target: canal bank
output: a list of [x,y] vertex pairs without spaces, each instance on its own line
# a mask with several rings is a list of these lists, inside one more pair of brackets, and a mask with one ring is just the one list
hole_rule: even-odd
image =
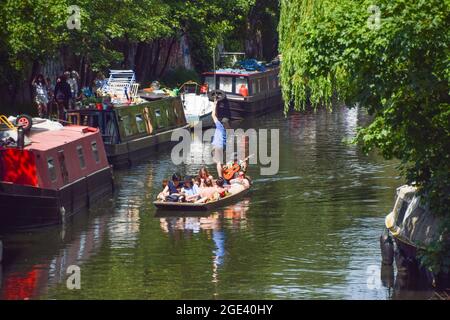
[[[382,270],[378,238],[384,227],[384,215],[391,210],[395,197],[393,190],[402,183],[395,168],[398,163],[384,160],[374,154],[366,156],[355,146],[344,143],[354,136],[356,127],[369,121],[367,116],[362,110],[341,108],[330,112],[322,110],[316,112],[292,113],[286,119],[281,111],[245,121],[242,128],[280,129],[280,170],[276,176],[261,176],[258,167],[250,166],[249,173],[255,182],[253,191],[238,204],[201,215],[157,215],[152,202],[161,188],[161,181],[174,171],[169,149],[153,155],[147,160],[116,174],[117,190],[111,201],[97,206],[95,214],[89,213],[76,231],[62,241],[59,246],[48,247],[47,243],[63,231],[34,230],[24,235],[4,235],[4,241],[15,245],[12,249],[5,245],[5,253],[24,253],[20,259],[4,261],[2,294],[21,289],[7,278],[26,278],[34,266],[54,266],[64,253],[72,250],[84,253],[72,257],[69,262],[80,266],[82,278],[81,290],[67,290],[66,275],[59,271],[52,281],[45,280],[30,298],[71,299],[180,299],[353,299],[426,298],[430,296],[428,291],[406,285],[400,286],[397,278],[387,282],[380,281]],[[182,174],[196,174],[200,166],[181,166],[176,169]],[[97,216],[106,217],[101,221],[96,220]],[[33,247],[33,253],[24,249]],[[90,242],[98,244],[86,246]]]

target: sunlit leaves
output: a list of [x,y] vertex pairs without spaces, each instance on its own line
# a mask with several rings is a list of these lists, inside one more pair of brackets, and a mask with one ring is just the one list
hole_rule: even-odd
[[409,183],[416,183],[434,213],[446,215],[450,220],[450,101],[449,94],[450,54],[449,50],[450,36],[450,2],[440,0],[418,1],[389,0],[377,1],[381,16],[380,28],[372,29],[367,26],[368,8],[374,1],[283,0],[280,24],[280,50],[283,56],[281,79],[287,111],[293,105],[297,110],[309,105],[315,107],[331,105],[334,95],[351,106],[357,103],[366,108],[374,117],[374,121],[366,128],[360,129],[357,139],[366,151],[377,149],[387,158],[395,157],[401,160],[401,171]]

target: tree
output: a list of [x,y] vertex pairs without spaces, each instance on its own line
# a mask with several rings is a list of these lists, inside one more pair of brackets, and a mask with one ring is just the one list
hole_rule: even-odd
[[373,7],[373,1],[282,0],[280,24],[280,49],[283,61],[281,73],[281,81],[287,110],[292,104],[297,109],[305,108],[307,104],[317,107],[322,105],[329,106],[337,99],[351,107],[357,104],[366,107],[375,120],[367,127],[360,129],[357,138],[366,151],[377,148],[387,159],[395,157],[401,160],[400,170],[409,183],[415,183],[435,214],[443,216],[445,220],[440,239],[447,244],[441,246],[441,255],[434,268],[448,271],[450,266],[450,240],[448,224],[450,217],[450,103],[449,95],[450,63],[449,57],[450,29],[450,14],[449,1],[435,0],[424,1],[380,0]]
[[[0,3],[0,57],[4,58],[0,64],[1,82],[11,84],[15,92],[22,87],[23,81],[30,82],[30,78],[38,71],[40,65],[55,57],[64,57],[65,67],[73,67],[81,72],[83,85],[88,83],[93,72],[105,70],[109,67],[123,67],[136,69],[140,80],[161,77],[165,72],[172,49],[182,34],[190,34],[196,66],[202,70],[208,66],[211,55],[212,48],[232,30],[243,21],[254,0],[187,0],[78,0],[74,1],[62,0],[5,0]],[[80,8],[80,29],[69,29],[66,22],[71,19],[72,13],[67,9],[74,4]]]

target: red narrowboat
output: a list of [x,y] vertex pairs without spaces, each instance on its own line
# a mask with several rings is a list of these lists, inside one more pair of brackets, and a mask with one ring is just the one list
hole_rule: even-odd
[[35,122],[41,122],[32,127],[25,136],[25,143],[20,144],[19,131],[14,128],[3,126],[0,130],[0,139],[3,146],[0,146],[0,227],[28,227],[62,223],[70,217],[88,207],[98,199],[112,193],[113,187],[113,181],[112,170],[108,162],[101,134],[98,129],[85,126],[78,126],[74,125],[66,126],[47,120],[34,119]]

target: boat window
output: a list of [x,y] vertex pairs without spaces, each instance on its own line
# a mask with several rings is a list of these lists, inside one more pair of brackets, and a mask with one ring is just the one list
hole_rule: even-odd
[[206,77],[205,78],[205,82],[208,86],[208,90],[210,91],[215,89],[216,86],[214,81],[214,77],[210,76]]
[[48,170],[50,177],[51,181],[54,182],[56,181],[56,170],[54,164],[54,159],[52,157],[48,157],[47,160]]
[[398,215],[397,219],[397,223],[395,223],[399,226],[402,226],[403,224],[404,217],[406,212],[409,205],[408,201],[404,200],[401,201],[403,201],[400,209]]
[[122,121],[126,137],[132,134],[131,123],[130,118],[127,114],[126,116],[122,116]]
[[80,165],[80,166],[83,170],[86,166],[83,150],[82,146],[77,146],[77,154],[79,159]]
[[260,78],[256,81],[258,81],[259,92],[261,92],[265,91],[265,85],[264,85],[265,83],[262,78]]
[[94,158],[97,164],[98,162],[99,164],[100,158],[99,160],[99,155],[98,151],[97,142],[95,141],[94,140],[91,144],[92,151]]
[[238,94],[240,93],[240,89],[242,85],[248,86],[247,81],[248,80],[244,77],[238,77],[240,78],[236,78],[236,80],[235,93]]
[[271,84],[271,88],[273,88],[274,89],[278,87],[278,80],[277,75],[272,75],[274,76],[271,76],[270,80]]
[[68,173],[66,165],[65,160],[64,150],[60,150],[59,152],[58,150],[58,159],[60,167],[62,179],[64,184],[67,184],[69,181],[69,173]]
[[260,91],[259,90],[258,84],[256,80],[252,80],[252,94],[256,94]]
[[227,77],[221,76],[219,82],[219,89],[222,90],[226,92],[232,92],[232,77]]
[[156,123],[156,124],[158,128],[163,127],[162,122],[161,112],[160,109],[155,109]]
[[146,126],[144,120],[144,118],[142,114],[136,114],[136,121],[138,132],[141,133],[146,132]]

